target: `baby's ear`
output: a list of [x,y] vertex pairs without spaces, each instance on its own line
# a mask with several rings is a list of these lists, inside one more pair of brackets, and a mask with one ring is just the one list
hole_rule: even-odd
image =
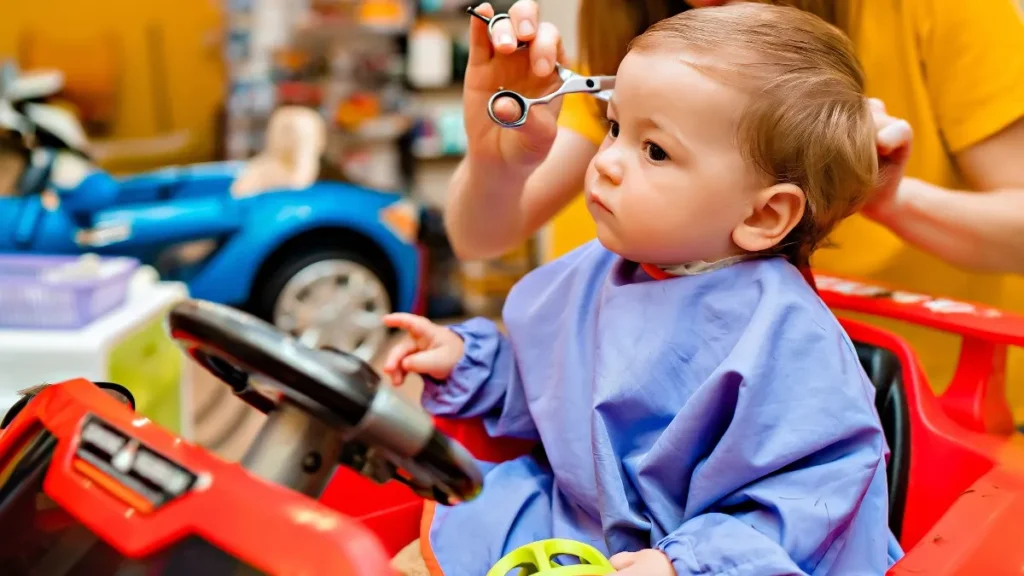
[[794,184],[776,184],[758,192],[751,203],[749,215],[733,230],[732,237],[735,244],[747,252],[759,252],[771,249],[781,242],[803,218],[806,202],[803,190]]

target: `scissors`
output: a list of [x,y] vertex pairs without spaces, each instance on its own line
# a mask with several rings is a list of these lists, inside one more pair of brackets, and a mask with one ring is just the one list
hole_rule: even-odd
[[[573,93],[588,93],[601,100],[606,102],[611,98],[615,83],[615,76],[583,76],[555,62],[555,71],[563,83],[555,92],[539,98],[527,98],[515,91],[501,89],[492,95],[488,102],[487,108],[488,114],[493,121],[503,127],[510,128],[516,128],[525,124],[530,106],[547,104],[557,97]],[[502,98],[510,98],[518,104],[521,113],[512,121],[501,120],[495,113],[494,108],[496,101]],[[476,12],[474,8],[469,7],[466,12],[488,23],[488,32],[492,30],[495,23],[505,19],[510,19],[509,14],[497,14],[492,18],[488,18]],[[524,48],[529,45],[521,40],[517,45],[517,50]]]

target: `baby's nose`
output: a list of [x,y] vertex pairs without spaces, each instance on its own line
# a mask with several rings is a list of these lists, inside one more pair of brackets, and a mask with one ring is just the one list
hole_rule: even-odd
[[595,168],[600,176],[615,185],[621,184],[623,178],[624,172],[620,154],[616,151],[614,145],[604,150],[600,151],[595,159]]

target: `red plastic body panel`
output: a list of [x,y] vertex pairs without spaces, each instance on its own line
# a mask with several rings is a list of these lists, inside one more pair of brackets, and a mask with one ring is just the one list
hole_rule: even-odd
[[940,400],[948,415],[966,429],[997,434],[1011,434],[1014,430],[1012,414],[1006,400],[1005,387],[1006,352],[1008,346],[1024,347],[1024,317],[979,304],[932,297],[817,273],[816,280],[820,296],[832,309],[858,312],[911,323],[960,335],[963,339],[958,368],[951,384]]
[[[358,520],[377,535],[386,551],[392,556],[418,537],[423,508],[423,500],[405,486],[394,482],[383,485],[377,484],[346,468],[339,468],[321,497],[321,502],[347,516]],[[511,439],[497,439],[489,438],[480,420],[453,420],[435,419],[435,426],[460,443],[478,459],[489,462],[500,462],[512,459],[526,453],[534,446],[533,442]]]
[[949,509],[922,541],[888,572],[888,576],[988,576],[1020,574],[1024,565],[1021,529],[1024,517],[1024,483],[1021,469],[1000,467],[993,469],[970,486]]
[[1024,452],[1012,449],[1014,436],[989,434],[966,429],[947,415],[942,404],[932,391],[924,376],[919,362],[905,341],[889,332],[856,321],[843,319],[842,324],[852,339],[884,348],[895,353],[901,362],[910,420],[910,467],[901,543],[906,550],[915,546],[962,492],[1001,461],[1017,461],[1024,469]]
[[[0,435],[0,458],[7,462],[27,437],[42,426],[57,439],[57,445],[43,483],[43,491],[64,510],[126,557],[142,558],[195,534],[252,566],[271,574],[333,574],[351,576],[380,576],[390,574],[389,558],[371,531],[310,498],[251,476],[237,464],[226,462],[152,424],[86,380],[75,380],[43,389]],[[140,513],[72,469],[72,459],[78,444],[81,425],[88,414],[94,415],[157,452],[209,480],[205,487],[199,487],[149,513]]]
[[[939,575],[1019,574],[1024,562],[1024,546],[1020,546],[1024,514],[1024,437],[1014,432],[1005,397],[1005,352],[1008,345],[1024,346],[1024,318],[978,305],[931,298],[817,274],[815,282],[823,299],[835,310],[848,310],[910,322],[963,335],[964,345],[954,383],[941,398],[935,396],[912,349],[904,340],[887,331],[850,319],[841,320],[852,339],[891,350],[901,362],[910,418],[911,458],[902,543],[908,555],[888,572],[891,576]],[[418,536],[422,502],[408,489],[377,486],[347,471],[340,471],[323,502],[364,521],[381,537],[387,550],[395,552]],[[479,421],[438,421],[439,426],[466,446],[478,459],[500,461],[525,453],[529,443],[489,438]]]

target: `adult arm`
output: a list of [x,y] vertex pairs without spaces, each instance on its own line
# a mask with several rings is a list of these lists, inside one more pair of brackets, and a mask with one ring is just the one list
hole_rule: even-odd
[[598,147],[571,129],[560,127],[550,152],[546,159],[532,172],[495,171],[485,164],[475,164],[466,159],[459,165],[451,181],[446,209],[446,229],[455,254],[461,259],[481,259],[497,257],[522,243],[567,204],[582,190],[586,171]]
[[887,207],[868,214],[909,242],[956,265],[986,271],[1024,272],[1024,55],[1024,20],[1013,0],[980,0],[968,3],[943,0],[922,0],[916,18],[921,24],[919,39],[927,74],[927,88],[943,137],[959,168],[967,190],[946,189],[914,179],[905,179]]
[[945,260],[962,267],[986,271],[1024,274],[1024,161],[1024,118],[1005,131],[956,155],[957,161],[967,183],[977,191],[951,190],[908,177],[901,184],[892,206],[879,214],[877,219],[907,241]]

